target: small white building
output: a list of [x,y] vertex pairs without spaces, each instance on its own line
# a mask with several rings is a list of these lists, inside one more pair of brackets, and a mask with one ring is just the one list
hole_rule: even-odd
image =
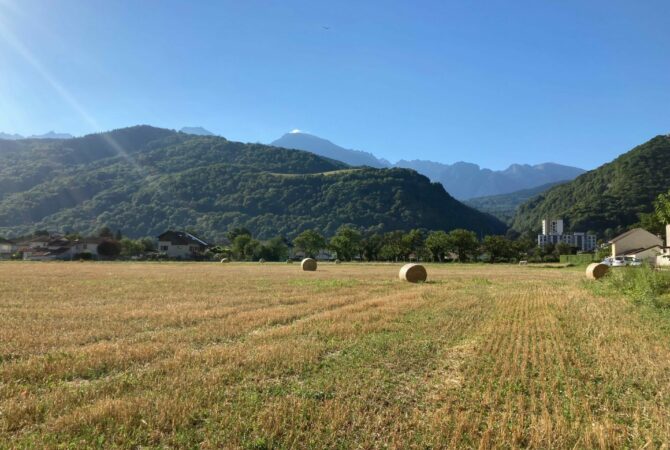
[[0,239],[0,258],[7,258],[11,256],[14,252],[14,243],[11,241],[1,238]]
[[670,267],[670,223],[666,227],[666,240],[665,247],[662,248],[660,253],[656,257],[656,267]]
[[103,238],[90,237],[88,238],[84,238],[71,242],[70,248],[69,255],[73,257],[83,254],[90,254],[94,258],[99,257],[98,249],[98,245],[106,239]]
[[641,228],[635,228],[624,233],[610,240],[611,250],[612,257],[623,256],[633,257],[642,261],[647,261],[652,263],[656,263],[657,257],[661,252],[663,247],[663,240],[657,236]]
[[187,232],[175,231],[167,231],[158,237],[158,250],[170,258],[183,259],[191,259],[201,256],[210,245],[203,240]]

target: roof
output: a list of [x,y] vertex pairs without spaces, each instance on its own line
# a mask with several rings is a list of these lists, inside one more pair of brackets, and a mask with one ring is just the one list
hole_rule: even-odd
[[158,236],[158,240],[162,242],[169,241],[173,245],[188,245],[192,243],[202,246],[207,247],[211,245],[192,234],[186,232],[169,230]]
[[640,228],[634,228],[610,240],[609,243],[614,243],[637,232],[643,232],[654,237],[655,238],[660,239],[660,238],[644,229]]
[[87,238],[82,238],[75,241],[74,240],[74,244],[99,244],[107,240],[107,238],[95,237],[85,237]]
[[644,248],[640,248],[627,251],[622,255],[625,256],[632,255],[640,253],[653,249],[658,248],[660,251],[661,247],[660,245],[655,245],[650,247]]

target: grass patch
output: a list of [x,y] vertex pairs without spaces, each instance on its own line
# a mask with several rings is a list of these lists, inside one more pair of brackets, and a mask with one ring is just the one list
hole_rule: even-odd
[[622,295],[631,300],[637,304],[643,304],[660,308],[670,308],[670,272],[656,270],[647,265],[637,267],[631,267],[611,268],[607,276],[598,282],[594,283],[588,283],[592,290],[599,295],[608,296]]

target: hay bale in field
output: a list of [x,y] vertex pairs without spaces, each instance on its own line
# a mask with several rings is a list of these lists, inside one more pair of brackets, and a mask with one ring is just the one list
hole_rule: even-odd
[[301,263],[301,267],[303,271],[316,271],[317,269],[317,261],[311,258],[304,258]]
[[228,263],[231,261],[227,258],[222,258],[220,262],[223,263]]
[[291,259],[287,259],[286,262],[288,264],[292,264],[294,261]]
[[338,259],[337,258],[334,262],[336,263],[334,264],[339,264],[342,262]]
[[266,262],[266,260],[262,258],[260,258],[259,260],[259,264],[260,263],[262,264]]
[[426,281],[427,277],[427,272],[424,266],[417,264],[411,263],[405,265],[400,269],[399,276],[400,279],[406,281],[414,283]]
[[588,279],[592,279],[596,280],[602,278],[607,274],[609,270],[609,266],[601,263],[592,263],[587,267],[586,272],[586,276]]

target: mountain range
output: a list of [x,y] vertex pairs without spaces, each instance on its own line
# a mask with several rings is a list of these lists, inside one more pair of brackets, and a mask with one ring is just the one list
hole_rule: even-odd
[[201,136],[214,136],[215,134],[208,130],[202,127],[198,126],[194,127],[182,127],[179,131],[183,133]]
[[74,137],[70,134],[66,133],[57,133],[53,131],[48,131],[50,132],[44,134],[38,135],[32,135],[27,137],[17,134],[11,134],[0,132],[0,139],[7,140],[35,139],[70,139]]
[[473,163],[459,162],[450,165],[432,161],[420,160],[400,160],[395,165],[386,160],[377,158],[371,153],[343,148],[325,139],[307,133],[295,131],[284,135],[270,144],[278,147],[298,149],[308,151],[355,166],[365,166],[381,168],[388,167],[395,167],[412,169],[428,177],[433,181],[441,183],[452,196],[460,200],[465,200],[478,197],[504,194],[552,183],[573,179],[584,172],[584,169],[552,163],[546,163],[537,165],[513,164],[504,170],[498,171],[482,168]]
[[479,235],[504,233],[506,226],[495,218],[466,206],[449,195],[442,186],[411,170],[396,168],[351,167],[341,162],[303,151],[229,141],[219,136],[200,136],[147,126],[137,126],[68,140],[0,140],[0,235],[13,236],[41,229],[89,234],[107,226],[132,237],[157,235],[168,229],[185,229],[214,240],[220,240],[231,227],[246,227],[261,239],[283,234],[290,238],[306,229],[317,229],[327,235],[333,234],[340,225],[347,224],[378,232],[416,228],[447,230],[465,228],[476,231]]
[[533,188],[525,189],[505,194],[479,197],[464,201],[465,204],[478,210],[492,215],[496,217],[507,224],[511,224],[520,205],[541,194],[553,187],[560,184],[566,183],[568,181],[561,181],[544,184]]
[[659,135],[623,154],[612,161],[584,174],[569,182],[555,186],[519,206],[512,224],[514,229],[521,232],[528,231],[538,231],[542,218],[563,218],[568,231],[595,231],[599,236],[610,237],[626,230],[640,220],[640,213],[651,213],[653,200],[661,193],[667,192],[670,187],[670,135]]

